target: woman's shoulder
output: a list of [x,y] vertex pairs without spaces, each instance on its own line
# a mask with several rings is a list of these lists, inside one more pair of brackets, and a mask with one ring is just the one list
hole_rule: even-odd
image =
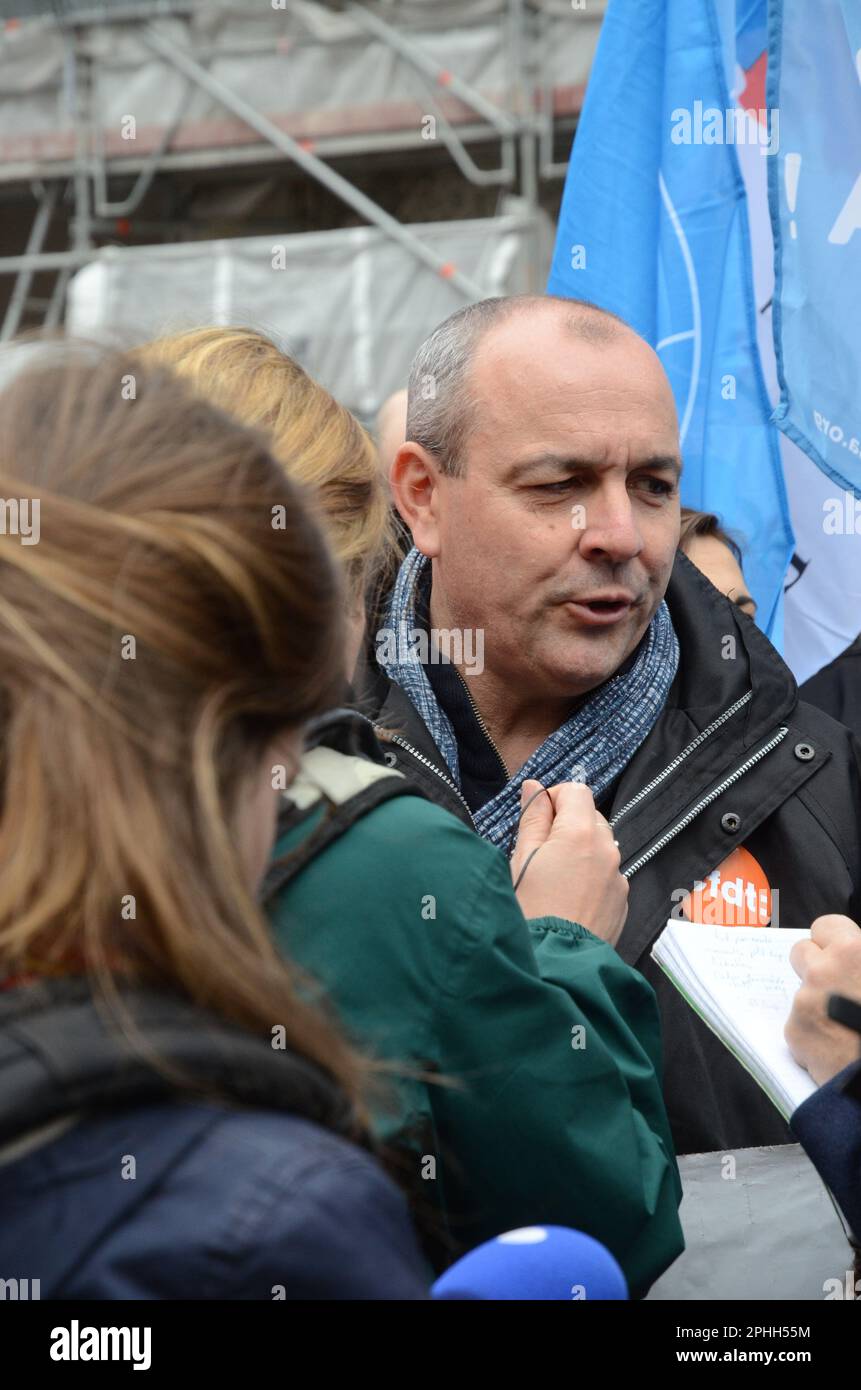
[[[308,1120],[275,1111],[226,1111],[207,1132],[195,1152],[189,1154],[167,1184],[168,1206],[170,1190],[199,1193],[195,1203],[201,1223],[193,1235],[193,1251],[228,1286],[220,1296],[258,1299],[423,1297],[426,1290],[424,1270],[403,1196],[368,1151]],[[153,1204],[144,1219],[149,1230],[159,1214]]]
[[[434,1011],[441,996],[455,990],[465,961],[501,933],[523,925],[505,856],[450,813],[416,793],[406,790],[365,810],[333,838],[328,838],[270,900],[268,909],[278,942],[290,957],[333,991],[341,1010],[374,1010],[386,1004],[384,1025],[390,1034],[394,1026],[388,1001],[393,997],[425,1000],[425,1008]],[[281,838],[275,851],[286,863],[299,842],[296,836]],[[312,838],[322,825],[322,814],[302,834]]]
[[380,803],[362,820],[375,834],[397,828],[400,832],[426,843],[429,851],[433,848],[427,841],[430,835],[444,837],[449,849],[455,848],[469,860],[480,860],[485,863],[498,853],[472,830],[448,810],[426,798],[416,788],[408,787],[399,795]]
[[401,793],[381,802],[357,822],[362,839],[369,842],[403,843],[409,850],[413,862],[419,867],[423,860],[438,861],[443,857],[450,872],[466,875],[485,874],[505,860],[500,851],[482,838],[453,813],[424,796],[419,789],[408,783]]
[[[424,1272],[403,1197],[369,1152],[309,1120],[286,1112],[175,1103],[135,1108],[109,1117],[85,1119],[43,1155],[55,1182],[59,1170],[64,1174],[63,1190],[85,1224],[89,1252],[61,1297],[257,1298],[422,1297],[425,1291]],[[126,1170],[110,1184],[113,1207],[102,1224],[92,1204],[105,1205],[105,1183],[114,1172],[117,1147],[125,1150]],[[37,1246],[39,1193],[18,1193],[19,1220],[31,1207]],[[108,1171],[96,1172],[104,1159]]]
[[[320,852],[309,864],[325,862],[327,872],[374,873],[377,892],[385,894],[388,883],[402,890],[406,883],[437,884],[442,877],[461,894],[469,884],[499,871],[505,860],[498,850],[486,842],[449,811],[427,799],[401,775],[363,758],[320,747],[305,759],[301,775],[289,793],[307,819],[278,840],[276,856],[287,853],[322,827],[324,798],[329,804],[329,818],[342,823],[339,833],[323,838]],[[368,794],[371,788],[378,788],[376,796]]]
[[498,912],[500,895],[508,899],[507,908],[515,910],[509,867],[503,854],[445,809],[410,791],[382,802],[361,816],[331,847],[331,857],[320,869],[346,877],[352,888],[351,912],[377,914],[390,923],[404,916],[412,932],[417,922],[432,921],[438,924],[433,939],[438,949],[449,936],[464,946],[467,938],[480,939],[493,927],[490,905]]

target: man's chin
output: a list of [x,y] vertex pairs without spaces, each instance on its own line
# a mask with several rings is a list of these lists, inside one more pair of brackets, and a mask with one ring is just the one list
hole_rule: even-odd
[[552,683],[562,692],[570,693],[573,698],[591,690],[613,677],[636,648],[643,635],[639,628],[623,632],[617,629],[612,631],[592,629],[565,644],[564,649],[555,651],[547,666],[552,667]]

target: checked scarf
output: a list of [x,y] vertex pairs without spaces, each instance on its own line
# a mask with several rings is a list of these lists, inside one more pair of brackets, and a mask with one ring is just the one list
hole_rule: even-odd
[[[520,813],[520,789],[523,781],[534,777],[547,787],[569,779],[587,783],[596,798],[620,774],[653,727],[663,707],[679,663],[679,646],[667,605],[662,601],[653,617],[631,668],[605,682],[579,706],[575,713],[540,745],[510,781],[472,816],[480,836],[511,852]],[[421,635],[416,624],[417,591],[430,560],[414,547],[401,564],[378,640],[377,659],[391,680],[402,688],[418,712],[441,753],[455,783],[460,786],[458,751],[452,723],[438,703],[416,647]],[[381,651],[380,638],[389,634],[388,647]]]

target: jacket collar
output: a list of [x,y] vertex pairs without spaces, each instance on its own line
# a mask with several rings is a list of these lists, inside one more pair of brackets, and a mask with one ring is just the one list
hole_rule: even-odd
[[680,645],[680,665],[664,709],[651,732],[627,766],[615,790],[612,806],[605,812],[612,821],[619,817],[618,834],[624,864],[633,859],[656,834],[744,761],[785,723],[797,705],[797,685],[787,666],[755,623],[711,584],[682,553],[678,553],[666,597]]
[[121,989],[122,1014],[113,1018],[104,1002],[96,1002],[90,982],[79,976],[44,981],[0,993],[0,1071],[3,1077],[3,1109],[0,1118],[0,1144],[76,1110],[158,1102],[182,1094],[290,1112],[346,1134],[355,1124],[351,1107],[334,1082],[314,1064],[288,1049],[275,1049],[267,1039],[225,1021],[176,994],[150,988]]

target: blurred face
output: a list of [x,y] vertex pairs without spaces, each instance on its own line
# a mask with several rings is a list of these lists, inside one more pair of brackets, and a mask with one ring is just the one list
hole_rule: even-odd
[[717,537],[704,535],[691,537],[684,548],[689,559],[714,585],[718,590],[734,602],[749,616],[755,617],[756,605],[747,588],[742,570],[732,551]]
[[612,340],[593,344],[570,335],[561,312],[549,310],[517,314],[484,337],[470,373],[478,404],[475,427],[466,440],[463,477],[439,477],[426,514],[413,529],[418,547],[434,558],[432,620],[485,630],[485,667],[521,698],[575,697],[608,679],[636,648],[665,592],[679,536],[678,429],[671,389],[655,354],[638,338],[622,329]]

